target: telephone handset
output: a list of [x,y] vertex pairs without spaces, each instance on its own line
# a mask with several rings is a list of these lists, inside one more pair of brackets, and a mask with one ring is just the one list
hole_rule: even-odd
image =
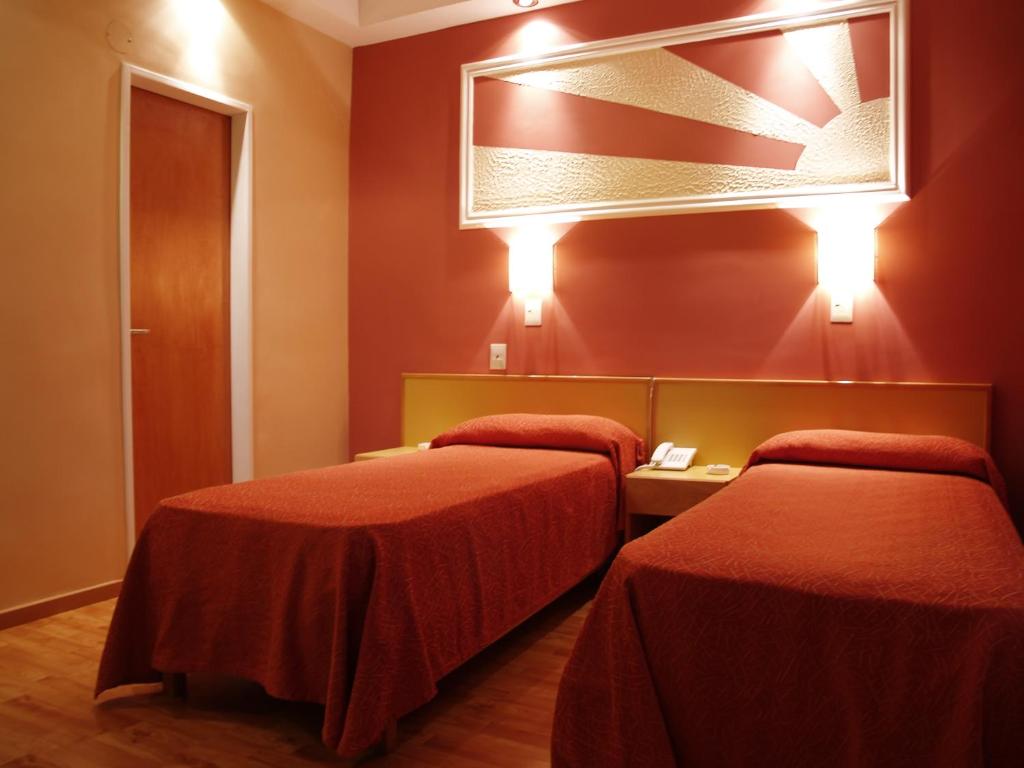
[[677,447],[671,442],[662,442],[655,450],[651,457],[650,466],[657,469],[674,470],[685,470],[691,466],[697,449],[693,448]]

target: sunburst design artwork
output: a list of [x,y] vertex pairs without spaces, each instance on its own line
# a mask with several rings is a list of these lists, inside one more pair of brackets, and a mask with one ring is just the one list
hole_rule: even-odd
[[463,69],[462,226],[494,225],[527,215],[613,216],[776,205],[843,193],[905,198],[902,0],[871,2],[855,0],[798,18],[766,15],[575,47],[525,61],[510,59],[466,65]]

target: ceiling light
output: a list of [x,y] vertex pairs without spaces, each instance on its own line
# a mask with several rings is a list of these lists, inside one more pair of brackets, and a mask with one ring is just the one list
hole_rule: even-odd
[[513,4],[518,7],[523,8],[531,8],[536,6],[539,4],[539,0],[513,0]]

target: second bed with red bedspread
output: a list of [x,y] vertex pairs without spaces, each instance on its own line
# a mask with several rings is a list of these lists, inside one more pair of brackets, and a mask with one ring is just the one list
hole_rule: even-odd
[[557,703],[552,752],[555,768],[631,766],[650,768],[724,766],[991,766],[1024,767],[1024,550],[1002,504],[1002,484],[985,451],[949,438],[820,431],[784,434],[756,450],[744,474],[728,488],[654,532],[624,547],[604,581],[563,675]]
[[209,672],[252,679],[278,698],[325,703],[323,740],[342,755],[355,756],[373,745],[394,720],[434,697],[436,681],[602,565],[618,542],[621,482],[642,454],[642,443],[628,428],[602,418],[507,415],[470,421],[435,440],[436,449],[401,457],[339,466],[198,491],[164,501],[143,529],[127,571],[102,658],[96,690],[161,679],[161,672]]

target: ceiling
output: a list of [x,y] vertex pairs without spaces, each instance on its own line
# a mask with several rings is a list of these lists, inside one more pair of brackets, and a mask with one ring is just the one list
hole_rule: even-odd
[[390,40],[468,23],[536,10],[580,0],[542,0],[534,9],[522,9],[515,6],[511,0],[262,0],[280,11],[353,47]]

